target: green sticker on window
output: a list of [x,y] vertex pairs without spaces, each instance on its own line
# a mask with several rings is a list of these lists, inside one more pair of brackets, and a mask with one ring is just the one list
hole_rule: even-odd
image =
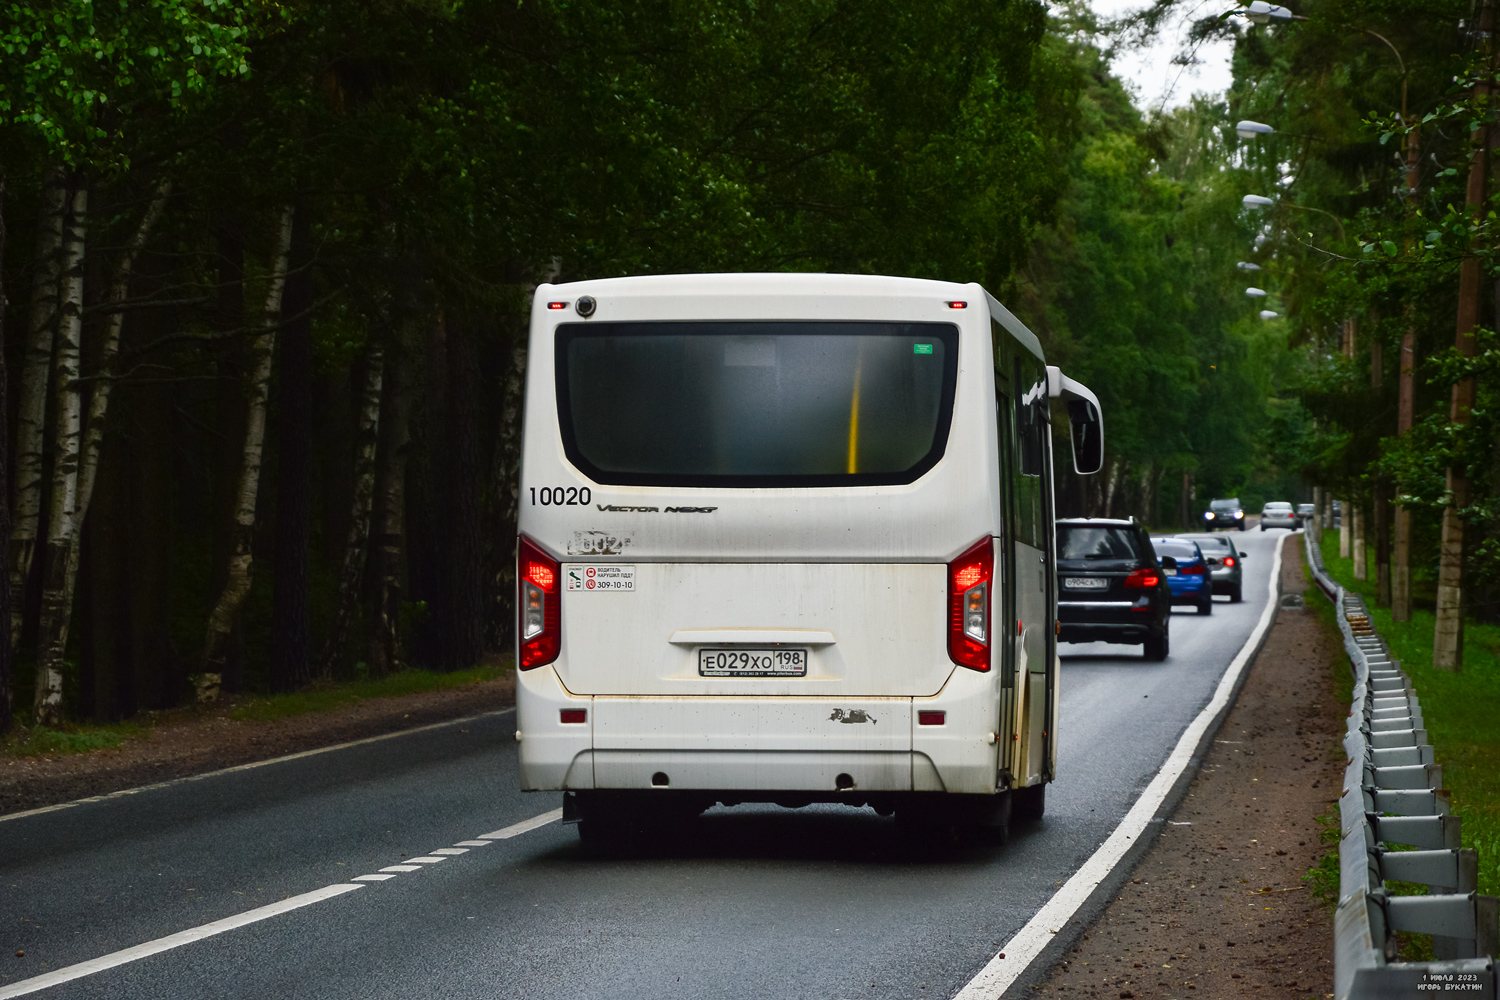
[[933,345],[929,343],[930,344],[913,344],[913,354],[933,354]]

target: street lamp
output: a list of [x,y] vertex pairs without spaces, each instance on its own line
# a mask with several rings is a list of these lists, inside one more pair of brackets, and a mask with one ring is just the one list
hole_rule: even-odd
[[1273,20],[1306,20],[1293,14],[1287,8],[1265,2],[1265,0],[1255,0],[1246,9],[1240,12],[1255,24],[1268,24]]
[[1251,194],[1242,197],[1242,204],[1247,207],[1254,208],[1270,207],[1276,205],[1273,199],[1263,196]]
[[1259,313],[1259,317],[1263,320],[1268,320],[1276,318],[1280,315],[1276,312],[1271,310],[1261,310]]
[[1243,120],[1236,123],[1236,132],[1239,137],[1249,139],[1261,135],[1275,134],[1275,130],[1272,126],[1249,120]]
[[1245,262],[1241,261],[1236,264],[1238,269],[1248,271],[1258,271],[1262,270],[1261,266],[1252,262]]
[[1253,286],[1246,289],[1245,295],[1254,298],[1258,298],[1265,297],[1268,293],[1264,290]]

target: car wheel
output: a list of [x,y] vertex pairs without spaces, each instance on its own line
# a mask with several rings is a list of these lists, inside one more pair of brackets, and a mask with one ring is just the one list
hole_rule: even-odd
[[1212,614],[1213,607],[1213,603],[1211,595],[1197,605],[1198,614],[1203,615]]
[[1235,584],[1230,591],[1230,603],[1242,603],[1242,584]]
[[1238,530],[1243,531],[1247,530],[1247,525],[1244,523],[1240,523]]
[[1161,636],[1148,636],[1144,644],[1144,656],[1146,660],[1156,662],[1164,661],[1169,656],[1169,632],[1164,631]]

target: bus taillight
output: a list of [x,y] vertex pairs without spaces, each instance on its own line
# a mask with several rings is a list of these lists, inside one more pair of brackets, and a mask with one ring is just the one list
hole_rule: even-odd
[[560,564],[523,535],[519,537],[517,574],[518,582],[518,631],[520,638],[520,669],[527,670],[553,662],[560,653],[560,599],[559,588]]
[[952,562],[948,566],[949,584],[950,620],[948,642],[950,657],[956,664],[980,671],[989,671],[990,596],[989,587],[993,573],[993,546],[991,537],[986,536]]

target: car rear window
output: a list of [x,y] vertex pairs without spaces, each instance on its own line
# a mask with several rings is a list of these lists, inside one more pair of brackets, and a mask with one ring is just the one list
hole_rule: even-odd
[[1205,536],[1200,538],[1194,538],[1193,540],[1200,548],[1213,547],[1226,550],[1230,548],[1229,540],[1223,536]]
[[556,388],[564,448],[570,461],[597,482],[628,485],[802,486],[903,484],[916,480],[942,457],[949,431],[957,361],[957,328],[951,324],[856,322],[658,322],[563,324],[556,330]]
[[1059,524],[1058,529],[1058,558],[1064,560],[1075,559],[1136,559],[1141,556],[1135,531],[1122,527],[1073,525]]
[[1178,559],[1194,559],[1199,557],[1199,551],[1194,543],[1190,542],[1169,540],[1154,540],[1153,547],[1158,557],[1169,556]]
[[1227,499],[1225,500],[1215,500],[1211,502],[1210,509],[1221,510],[1231,510],[1238,509],[1242,506],[1237,499]]
[[1282,512],[1291,511],[1292,509],[1291,505],[1287,503],[1270,503],[1265,506],[1264,510]]

